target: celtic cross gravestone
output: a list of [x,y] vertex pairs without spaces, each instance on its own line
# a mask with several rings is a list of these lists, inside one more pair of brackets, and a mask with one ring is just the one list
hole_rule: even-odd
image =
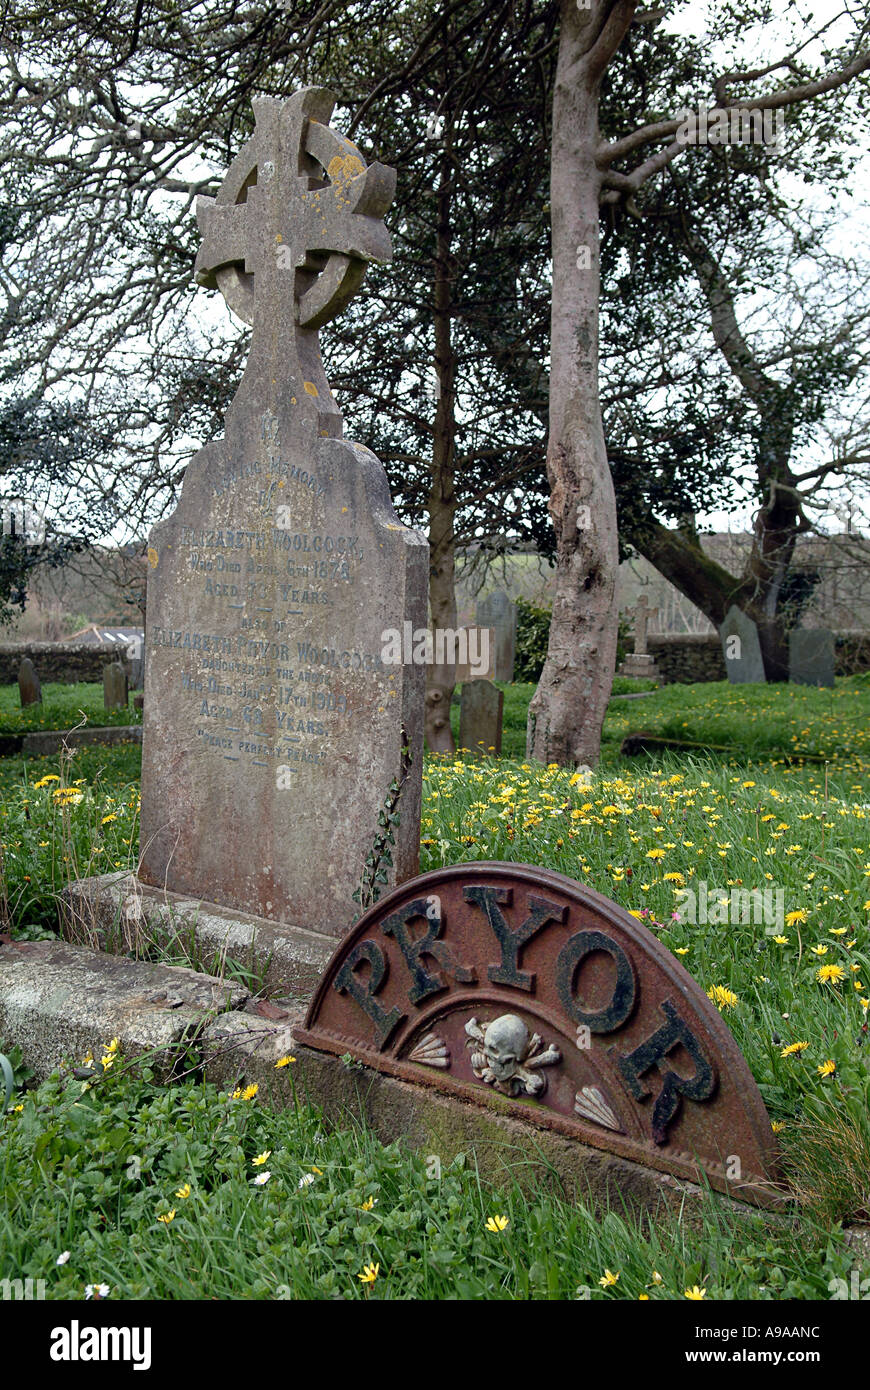
[[400,882],[418,867],[424,668],[383,662],[384,629],[425,626],[428,564],[425,540],[397,521],[382,465],[367,448],[346,441],[320,356],[318,330],[345,307],[371,263],[390,261],[390,238],[382,220],[394,194],[396,173],[377,162],[367,167],[357,147],[328,126],[335,98],[312,87],[285,99],[254,100],[255,130],[229,169],[216,198],[199,198],[196,215],[203,239],[195,267],[201,284],[218,288],[235,314],[254,328],[246,370],[226,417],[226,434],[193,457],[175,514],[152,531],[149,548],[140,881],[273,920],[338,936],[352,921],[356,890],[392,786],[401,780],[392,877]]

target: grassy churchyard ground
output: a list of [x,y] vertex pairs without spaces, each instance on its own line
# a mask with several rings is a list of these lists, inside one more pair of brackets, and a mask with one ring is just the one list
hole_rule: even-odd
[[[868,1275],[868,1254],[847,1245],[843,1224],[870,1219],[870,1073],[867,1063],[870,980],[870,845],[866,778],[870,761],[870,675],[841,681],[829,692],[792,687],[674,686],[609,706],[601,766],[591,775],[529,764],[523,757],[529,686],[506,687],[503,758],[429,757],[425,768],[421,871],[464,860],[501,859],[553,868],[587,883],[640,917],[709,993],[734,1033],[770,1111],[800,1208],[797,1218],[773,1225],[757,1213],[739,1219],[713,1198],[700,1222],[638,1223],[616,1207],[603,1220],[541,1173],[519,1185],[531,1155],[506,1153],[505,1185],[488,1187],[461,1158],[437,1177],[421,1158],[382,1145],[362,1130],[327,1131],[306,1105],[275,1115],[246,1092],[231,1096],[192,1081],[160,1087],[144,1064],[128,1065],[109,1040],[85,1080],[66,1069],[32,1090],[20,1069],[0,1141],[0,1246],[18,1278],[44,1279],[47,1298],[81,1298],[86,1286],[107,1285],[112,1297],[306,1297],[687,1299],[826,1299]],[[0,759],[0,929],[22,937],[46,934],[56,921],[56,895],[69,878],[136,865],[139,747],[127,745],[37,760]],[[622,758],[621,739],[637,729],[718,748]],[[74,707],[103,723],[101,688],[74,686],[64,723],[78,722]],[[0,692],[0,733],[18,727],[9,690]],[[0,1046],[17,1063],[14,1037]]]

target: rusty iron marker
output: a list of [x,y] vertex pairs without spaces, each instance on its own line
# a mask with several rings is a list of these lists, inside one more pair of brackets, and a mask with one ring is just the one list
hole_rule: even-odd
[[530,866],[501,863],[467,863],[424,874],[395,889],[362,917],[333,954],[296,1038],[313,1049],[353,1057],[374,1069],[408,1081],[430,1085],[461,1099],[491,1105],[526,1121],[686,1179],[705,1177],[715,1189],[764,1206],[782,1200],[771,1122],[748,1066],[717,1009],[673,955],[632,915],[598,893],[558,873]]

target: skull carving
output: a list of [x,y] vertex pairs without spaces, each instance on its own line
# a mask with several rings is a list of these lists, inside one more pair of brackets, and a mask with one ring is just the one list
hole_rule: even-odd
[[464,1026],[468,1039],[467,1046],[472,1049],[471,1066],[476,1077],[505,1094],[515,1096],[522,1094],[540,1097],[546,1089],[546,1078],[536,1069],[562,1061],[559,1049],[551,1046],[543,1051],[541,1037],[536,1033],[531,1036],[525,1023],[515,1014],[504,1014],[492,1020],[484,1029],[474,1017]]
[[487,1062],[497,1081],[507,1081],[513,1076],[527,1054],[530,1040],[527,1027],[517,1015],[507,1014],[499,1017],[489,1024],[484,1033],[483,1048]]

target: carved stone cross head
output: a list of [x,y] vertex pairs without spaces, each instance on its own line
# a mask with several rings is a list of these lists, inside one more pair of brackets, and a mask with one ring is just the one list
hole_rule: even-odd
[[642,594],[636,601],[634,606],[626,610],[634,619],[634,654],[644,656],[647,652],[647,632],[649,622],[659,614],[659,607],[649,607],[646,595]]
[[378,163],[367,166],[356,145],[328,126],[336,98],[324,88],[304,88],[287,99],[254,99],[255,131],[232,162],[216,198],[198,197],[196,215],[203,240],[194,266],[199,284],[220,290],[231,310],[254,329],[246,381],[262,372],[279,392],[290,392],[301,408],[315,413],[322,433],[341,434],[341,419],[325,378],[318,342],[318,329],[338,314],[359,288],[369,262],[386,263],[391,260],[390,238],[382,219],[395,194],[396,171]]

